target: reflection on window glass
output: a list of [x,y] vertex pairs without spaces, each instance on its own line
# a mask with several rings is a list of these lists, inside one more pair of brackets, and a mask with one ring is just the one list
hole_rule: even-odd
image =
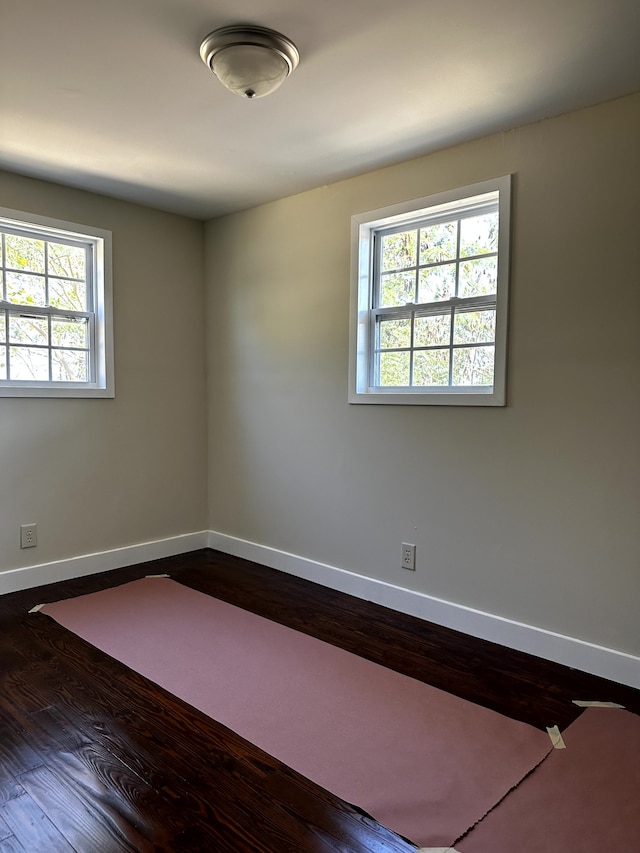
[[87,311],[87,297],[86,282],[53,278],[49,280],[49,303],[52,307],[74,311]]
[[496,293],[497,287],[497,259],[493,257],[461,262],[460,267],[458,297],[470,297]]
[[420,270],[419,277],[419,288],[418,303],[424,303],[449,299],[454,296],[455,292],[456,272],[456,264],[452,263]]
[[380,307],[388,307],[403,306],[415,300],[415,274],[411,272],[385,274],[381,278],[380,298],[379,303]]
[[9,349],[9,366],[11,380],[32,381],[48,381],[49,377],[49,367],[48,350],[40,348],[11,346]]
[[416,352],[414,358],[413,386],[437,386],[448,385],[449,381],[449,350],[429,350]]
[[382,320],[379,324],[379,345],[380,349],[391,349],[396,348],[409,347],[411,342],[411,322],[409,318],[397,320]]
[[48,271],[50,275],[70,279],[77,279],[84,280],[86,276],[85,270],[86,258],[86,252],[84,248],[80,247],[54,243],[48,243]]
[[437,346],[449,343],[450,337],[451,316],[448,312],[447,314],[435,315],[420,317],[416,317],[415,321],[414,340],[414,346]]
[[87,353],[70,350],[60,350],[52,349],[52,377],[54,381],[75,382],[84,382],[88,381],[87,359]]
[[494,366],[494,346],[479,346],[455,349],[453,353],[453,365],[452,376],[454,385],[467,386],[481,386],[493,384]]
[[6,256],[5,261],[6,267],[14,270],[41,273],[45,273],[45,256],[44,241],[12,234],[6,234],[5,240],[6,250]]
[[83,348],[87,346],[87,335],[88,323],[86,319],[70,320],[66,319],[52,318],[51,323],[51,340],[52,346],[60,347]]
[[32,344],[47,346],[49,341],[48,325],[48,321],[46,317],[32,316],[24,316],[10,316],[9,331],[9,336],[11,343]]
[[456,312],[455,317],[453,344],[463,344],[493,342],[495,338],[495,320],[496,310]]
[[382,271],[388,271],[402,269],[416,265],[417,257],[417,231],[402,232],[384,236],[382,239]]
[[15,304],[28,305],[32,305],[42,307],[46,305],[46,294],[45,281],[44,277],[32,274],[22,273],[17,273],[8,271],[6,274],[6,281],[7,301]]
[[460,257],[466,257],[498,252],[498,213],[494,212],[478,216],[461,219],[460,250]]
[[410,378],[410,352],[382,352],[379,357],[380,386],[405,386],[409,384]]
[[457,246],[457,222],[447,222],[425,227],[420,230],[420,265],[455,259]]

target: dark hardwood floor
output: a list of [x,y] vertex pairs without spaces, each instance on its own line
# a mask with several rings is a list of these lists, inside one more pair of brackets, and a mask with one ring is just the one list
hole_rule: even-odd
[[73,635],[44,615],[27,615],[33,605],[90,592],[149,574],[166,572],[180,582],[327,641],[450,692],[541,728],[557,724],[564,729],[580,712],[571,699],[599,699],[619,702],[639,714],[640,692],[459,634],[218,552],[202,551],[0,597],[0,853],[155,851],[202,851],[206,853],[330,853],[408,853],[415,848],[354,807],[341,801],[228,730]]

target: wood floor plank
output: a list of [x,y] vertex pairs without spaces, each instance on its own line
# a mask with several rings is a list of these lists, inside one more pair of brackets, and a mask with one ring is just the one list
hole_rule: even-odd
[[[112,804],[109,790],[94,779],[76,778],[72,772],[55,772],[47,767],[40,767],[22,775],[19,780],[27,792],[72,847],[79,851],[99,851],[103,853],[141,852],[152,849],[139,834],[135,827],[127,824]],[[68,771],[74,771],[78,767],[74,761]]]
[[[118,722],[126,721],[127,737],[135,736],[135,744],[127,743],[126,752],[135,754],[157,786],[162,785],[164,792],[172,784],[171,797],[179,796],[181,812],[201,813],[209,808],[205,796],[215,796],[220,802],[224,801],[225,833],[233,832],[234,842],[228,849],[263,850],[260,836],[273,839],[277,826],[273,824],[272,817],[279,807],[269,783],[274,774],[288,775],[289,801],[293,790],[297,788],[297,813],[293,820],[286,810],[277,815],[277,823],[298,831],[303,817],[308,834],[320,814],[325,822],[330,818],[339,830],[363,838],[364,849],[374,849],[384,842],[386,850],[407,850],[406,844],[355,809],[324,792],[235,734],[121,665],[116,664],[88,644],[79,663],[68,655],[58,661],[51,660],[43,679],[51,678],[54,685],[64,684],[73,688],[69,697],[65,690],[59,694],[61,703],[67,703],[86,720],[95,710],[96,697],[94,688],[85,694],[79,669],[89,661],[97,683],[102,683],[102,670],[105,665],[121,667],[120,677],[112,682],[109,692],[109,702],[119,707],[125,703],[118,686],[128,680],[128,693],[135,689],[136,705],[117,713]],[[321,834],[331,836],[331,842],[322,842],[321,850],[335,850],[340,834],[324,829]],[[164,779],[156,757],[160,745],[165,745],[162,756]],[[290,845],[284,836],[278,841],[278,849],[289,850]],[[61,634],[65,640],[81,643],[77,638],[70,638],[63,628]],[[171,718],[170,712],[175,706],[181,711],[175,720]],[[218,822],[213,812],[209,817],[211,827]],[[40,631],[43,625],[33,622],[33,631]],[[216,838],[219,849],[226,849],[221,838]],[[179,775],[186,775],[185,784],[176,781]],[[168,733],[171,737],[171,748],[165,747]],[[175,774],[170,782],[166,777],[173,770]],[[161,705],[157,700],[158,695],[163,697]]]
[[14,778],[10,777],[3,781],[0,779],[0,809],[10,800],[21,795],[24,792],[18,782]]
[[[124,753],[134,757],[149,779],[150,769],[154,770],[153,782],[174,804],[179,801],[180,814],[206,820],[209,835],[215,833],[215,850],[270,850],[277,841],[277,850],[299,850],[299,840],[291,841],[303,828],[308,838],[315,837],[315,847],[328,853],[339,848],[341,837],[350,836],[365,850],[407,851],[408,845],[364,815],[318,788],[314,793],[302,777],[289,779],[290,792],[298,786],[296,814],[277,803],[265,782],[270,774],[291,772],[274,759],[159,688],[115,662],[47,618],[43,616],[28,622],[28,630],[33,636],[33,658],[40,657],[40,671],[31,663],[34,682],[25,688],[27,701],[41,707],[46,695],[56,693],[57,707],[32,715],[21,721],[29,728],[42,753],[51,751],[51,746],[39,731],[36,723],[54,715],[70,729],[72,716],[76,721],[73,738],[63,744],[68,750],[79,748],[78,736],[101,740],[104,733],[88,732],[86,722],[101,711],[118,724],[126,723],[127,735],[136,734],[136,742],[125,745]],[[20,705],[20,682],[15,681],[14,698]],[[60,774],[60,768],[50,756],[46,764]],[[164,823],[171,825],[170,812],[165,802]],[[211,806],[212,801],[223,807],[223,818]],[[113,750],[118,736],[111,734],[108,749]],[[156,767],[158,750],[162,749],[162,769]],[[72,766],[68,775],[79,775]],[[87,670],[91,670],[92,678],[86,679]],[[325,826],[314,825],[321,818]]]
[[75,851],[81,853],[110,853],[114,851],[194,853],[410,853],[415,847],[225,728],[71,634],[43,614],[27,615],[33,605],[87,593],[150,574],[169,573],[175,580],[515,718],[541,727],[555,723],[563,728],[581,713],[570,701],[574,698],[609,699],[640,712],[640,692],[453,632],[219,552],[204,550],[0,597],[0,853]]
[[42,764],[42,758],[30,742],[27,735],[20,725],[18,721],[2,708],[2,698],[4,694],[0,690],[0,808],[6,803],[22,794],[23,790],[16,779],[17,775]]
[[21,724],[31,718],[29,712],[21,712],[19,716],[9,717],[9,712],[15,712],[15,708],[6,703],[6,693],[0,697],[0,730],[2,734],[2,739],[0,743],[0,764],[2,771],[13,778],[18,774],[37,767],[43,763],[42,756],[31,732]]
[[9,837],[13,834],[12,831],[4,819],[0,811],[0,841],[5,839]]
[[2,808],[2,816],[15,839],[30,853],[74,853],[73,848],[55,828],[52,823],[25,790],[22,795],[13,799]]
[[24,848],[14,836],[10,836],[0,842],[0,853],[31,853],[29,848]]
[[[132,766],[134,762],[120,759],[110,743],[104,744],[103,725],[98,724],[92,729],[87,720],[89,712],[77,699],[71,700],[70,713],[65,716],[60,706],[59,681],[49,662],[42,664],[42,677],[38,677],[38,670],[32,666],[34,685],[28,696],[38,695],[36,691],[58,695],[58,704],[35,713],[15,711],[17,719],[29,735],[41,758],[40,764],[61,779],[72,780],[72,788],[81,794],[83,800],[92,799],[92,809],[100,811],[106,807],[119,826],[137,827],[136,832],[145,826],[147,813],[165,814],[163,825],[152,832],[157,841],[167,841],[172,832],[184,826],[184,819],[171,822],[171,812],[158,794]],[[14,689],[13,699],[19,701],[19,693]],[[145,835],[145,844],[150,839]]]

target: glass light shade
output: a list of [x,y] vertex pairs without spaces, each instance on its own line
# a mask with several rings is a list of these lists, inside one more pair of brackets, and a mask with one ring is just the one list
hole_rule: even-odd
[[211,58],[211,68],[220,81],[231,91],[243,97],[252,98],[262,97],[276,90],[290,73],[290,66],[283,56],[274,49],[260,45],[238,44],[222,48]]
[[298,50],[291,40],[276,31],[256,26],[233,25],[215,30],[204,39],[200,47],[200,55],[203,61],[229,90],[243,97],[251,99],[262,97],[276,90],[291,72],[297,67],[299,60]]

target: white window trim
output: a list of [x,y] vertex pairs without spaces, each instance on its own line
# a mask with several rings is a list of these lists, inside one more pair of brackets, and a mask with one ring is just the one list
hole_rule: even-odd
[[91,242],[93,246],[93,268],[92,273],[94,329],[91,345],[91,355],[94,360],[95,380],[87,383],[74,383],[31,381],[0,381],[0,397],[111,398],[115,397],[113,334],[112,279],[112,232],[103,229],[20,211],[0,207],[0,226],[23,228],[42,235],[43,239],[53,240],[57,237]]
[[[370,404],[498,406],[505,406],[507,327],[509,270],[510,204],[511,174],[498,178],[352,216],[350,353],[349,370],[349,403]],[[473,204],[480,196],[499,191],[499,256],[497,286],[494,385],[485,389],[443,388],[385,388],[370,385],[370,362],[372,350],[373,249],[373,236],[376,230],[391,225],[402,225],[433,214],[459,211],[461,201],[466,200]]]

